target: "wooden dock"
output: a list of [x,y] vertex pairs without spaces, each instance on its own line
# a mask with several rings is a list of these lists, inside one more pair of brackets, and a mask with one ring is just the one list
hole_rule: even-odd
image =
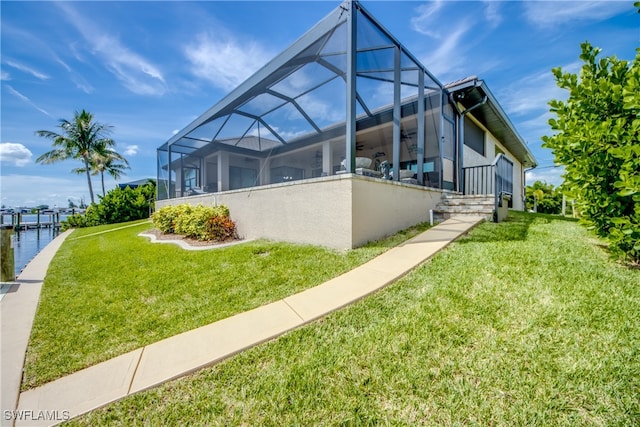
[[37,229],[45,229],[50,228],[59,229],[62,225],[58,222],[56,223],[52,222],[47,221],[38,223],[30,222],[23,222],[14,224],[14,229],[20,231],[20,230]]
[[[31,229],[60,229],[61,225],[60,218],[60,213],[56,212],[55,213],[41,214],[39,210],[36,214],[31,214],[15,213],[7,214],[3,213],[0,217],[0,224],[5,226],[5,216],[11,216],[11,222],[6,221],[6,225],[11,225],[17,231],[23,231]],[[26,222],[22,220],[24,215],[36,216],[37,220],[36,222]],[[40,216],[47,216],[49,221],[42,221]]]

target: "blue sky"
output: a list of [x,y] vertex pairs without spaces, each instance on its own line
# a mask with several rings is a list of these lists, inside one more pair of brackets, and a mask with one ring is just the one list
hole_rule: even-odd
[[[53,165],[35,164],[36,157],[51,149],[51,141],[34,135],[37,129],[55,130],[60,118],[72,119],[75,110],[87,109],[101,122],[112,125],[117,150],[129,160],[132,169],[119,182],[156,177],[156,148],[215,103],[339,5],[339,1],[131,2],[0,2],[1,23],[1,122],[0,145],[1,204],[9,207],[43,205],[66,207],[69,199],[90,201],[85,177],[72,174],[70,170],[81,165],[71,160]],[[361,3],[444,84],[472,74],[484,79],[538,159],[540,167],[529,174],[528,182],[539,179],[558,185],[560,170],[553,167],[553,155],[541,147],[540,137],[548,133],[548,100],[566,97],[556,86],[550,68],[558,66],[575,73],[579,70],[580,43],[587,40],[602,49],[602,55],[632,60],[640,39],[640,17],[631,0],[594,2],[576,1],[365,1]],[[107,191],[117,184],[111,179],[107,179]],[[99,177],[94,178],[94,187],[99,194]]]

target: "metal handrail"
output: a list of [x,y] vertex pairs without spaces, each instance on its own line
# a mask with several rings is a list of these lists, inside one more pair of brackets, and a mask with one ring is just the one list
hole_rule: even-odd
[[501,153],[500,153],[490,165],[484,165],[467,167],[463,168],[463,195],[494,195],[494,211],[495,213],[502,204],[503,196],[513,196],[513,162]]

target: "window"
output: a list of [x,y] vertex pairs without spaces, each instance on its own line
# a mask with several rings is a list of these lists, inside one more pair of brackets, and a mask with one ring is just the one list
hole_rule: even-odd
[[464,144],[481,155],[485,156],[485,135],[483,130],[472,121],[471,119],[465,120],[464,127]]
[[197,187],[199,187],[199,175],[200,170],[196,167],[186,167],[183,169],[184,179],[184,190],[187,191]]
[[245,188],[255,186],[257,182],[257,172],[255,169],[239,167],[235,166],[229,166],[229,189],[231,190]]

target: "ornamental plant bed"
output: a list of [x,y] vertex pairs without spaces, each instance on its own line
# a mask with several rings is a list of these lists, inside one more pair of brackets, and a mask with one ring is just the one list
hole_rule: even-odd
[[150,234],[155,236],[156,240],[170,241],[175,240],[183,241],[191,246],[197,247],[210,246],[215,246],[231,242],[242,240],[241,238],[235,237],[219,240],[200,240],[183,235],[175,233],[164,233],[157,229],[152,229],[144,232],[146,234]]
[[231,220],[228,208],[223,205],[214,207],[210,206],[182,204],[183,205],[169,206],[163,207],[154,213],[151,218],[154,224],[159,231],[164,234],[169,235],[175,234],[184,236],[185,239],[193,239],[199,241],[210,241],[223,242],[237,239],[236,227],[235,222]]

